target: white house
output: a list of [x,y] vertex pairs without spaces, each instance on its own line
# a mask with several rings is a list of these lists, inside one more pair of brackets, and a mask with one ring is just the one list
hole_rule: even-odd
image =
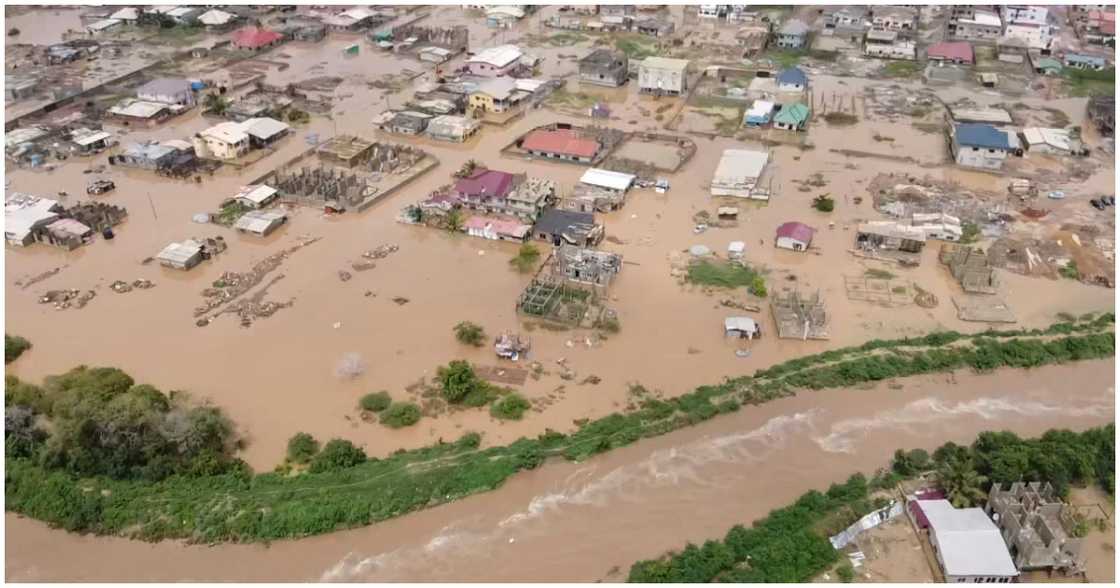
[[1010,583],[1019,575],[998,527],[988,517],[981,508],[956,509],[948,500],[917,500],[917,505],[929,524],[929,538],[945,577],[946,583]]
[[637,177],[635,175],[619,172],[595,168],[590,168],[582,176],[580,182],[587,185],[618,193],[625,193],[632,185]]
[[250,145],[250,140],[241,123],[231,122],[223,122],[198,133],[192,140],[197,155],[201,158],[226,159],[234,159],[248,152]]
[[714,196],[732,196],[765,200],[769,199],[769,191],[758,188],[757,184],[768,162],[769,154],[764,151],[759,151],[735,149],[729,149],[724,151],[714,174],[710,187],[710,193]]
[[177,104],[187,106],[194,106],[195,98],[191,83],[184,79],[159,78],[146,83],[137,90],[137,98],[146,101],[168,104]]
[[639,92],[661,95],[683,95],[687,90],[687,69],[689,64],[687,60],[656,57],[649,57],[642,61],[639,67]]
[[241,232],[253,234],[261,237],[266,236],[287,221],[287,216],[279,211],[269,210],[254,210],[248,212],[240,217],[235,223],[233,228]]
[[1050,26],[1045,24],[1037,24],[1028,22],[1024,23],[1014,23],[1008,22],[1005,26],[1003,32],[1003,38],[1005,41],[1016,40],[1022,41],[1028,48],[1037,50],[1048,49],[1053,37],[1053,32]]
[[58,213],[61,209],[57,201],[19,193],[13,193],[5,200],[5,217],[4,230],[7,243],[16,246],[25,246],[34,242],[33,232],[46,226],[59,218]]
[[1000,129],[987,124],[968,123],[954,125],[952,135],[951,148],[955,161],[961,165],[989,169],[1001,169],[1008,156],[1020,148],[1017,136],[1012,132]]
[[246,186],[241,189],[238,194],[234,196],[235,201],[252,208],[261,208],[266,206],[277,198],[278,190],[267,185],[262,184],[260,185]]

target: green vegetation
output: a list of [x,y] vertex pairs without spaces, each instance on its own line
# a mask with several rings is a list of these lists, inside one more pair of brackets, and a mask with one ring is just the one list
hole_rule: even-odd
[[289,462],[299,464],[304,464],[309,462],[319,451],[319,443],[309,433],[300,432],[291,437],[288,443],[287,450],[287,458]]
[[541,255],[540,251],[534,244],[526,243],[519,248],[517,255],[510,260],[510,264],[514,267],[521,273],[528,273],[535,267]]
[[821,195],[814,198],[812,205],[818,211],[827,213],[834,211],[835,201],[826,195]]
[[922,72],[923,67],[920,63],[912,61],[895,61],[891,61],[884,66],[881,73],[886,77],[891,78],[909,78],[914,77]]
[[960,244],[970,244],[976,242],[979,238],[981,234],[981,229],[976,223],[968,222],[963,222],[961,226],[962,231],[962,235],[960,239]]
[[583,110],[589,108],[602,99],[594,95],[583,92],[573,92],[569,91],[564,88],[558,88],[546,98],[546,103],[551,107],[565,107]]
[[242,216],[254,208],[239,201],[231,199],[221,206],[220,210],[214,218],[214,222],[227,227],[231,226]]
[[756,271],[743,265],[722,261],[701,260],[690,264],[686,277],[687,282],[701,285],[728,288],[751,286],[755,283],[755,278],[760,276]]
[[644,60],[645,58],[658,55],[657,43],[648,37],[636,34],[621,35],[616,38],[615,45],[616,49],[626,54],[629,59],[634,60]]
[[456,339],[461,343],[478,347],[482,346],[486,337],[484,329],[480,325],[467,321],[462,321],[455,325],[453,329]]
[[496,418],[504,420],[520,420],[527,409],[531,408],[529,401],[519,394],[512,393],[503,396],[495,401],[491,405],[490,414]]
[[902,476],[911,476],[920,473],[931,466],[930,455],[924,449],[915,449],[908,452],[900,449],[895,452],[891,465],[891,468],[893,472]]
[[31,343],[26,339],[22,337],[5,334],[5,364],[13,362],[26,351],[31,348]]
[[872,268],[868,269],[864,272],[864,276],[868,278],[879,279],[892,279],[896,277],[892,272],[882,269]]
[[382,390],[377,392],[367,394],[361,397],[359,401],[359,405],[362,410],[373,412],[380,412],[388,408],[392,403],[392,399],[390,395],[387,391]]
[[751,282],[748,288],[749,293],[759,298],[765,298],[768,294],[764,278],[760,275],[756,275],[751,280]]
[[[877,489],[889,488],[900,480],[917,474],[922,468],[909,468],[912,461],[929,462],[929,454],[921,450],[905,451],[897,450],[892,466],[896,470],[904,463],[906,471],[892,474],[888,484],[879,475],[869,484],[862,474],[853,475],[842,485],[833,485],[823,494],[813,489],[800,497],[794,504],[774,511],[748,528],[734,526],[722,541],[707,541],[701,547],[688,543],[682,551],[635,563],[630,570],[628,582],[808,582],[840,560],[827,538],[869,513],[886,505],[882,499],[869,500],[869,494]],[[1113,479],[1115,466],[1114,423],[1080,433],[1053,429],[1036,439],[1024,440],[1009,432],[982,432],[970,448],[947,442],[934,453],[941,483],[955,506],[965,507],[986,497],[985,483],[990,475],[993,482],[1030,481],[1050,482],[1060,489],[1069,481],[1080,483]],[[836,569],[840,581],[847,583],[854,579],[853,569],[845,563]],[[987,473],[986,477],[971,467],[974,461]],[[1014,468],[996,474],[997,469],[1010,464]]]
[[851,583],[854,579],[854,570],[850,563],[844,564],[837,568],[836,572],[839,579],[844,583]]
[[419,406],[413,403],[405,402],[394,402],[380,413],[379,423],[394,429],[401,428],[414,425],[421,419],[421,410]]
[[353,445],[350,441],[341,439],[331,439],[320,452],[311,459],[310,472],[314,474],[330,472],[336,472],[351,468],[366,461],[367,457],[362,450]]
[[[947,331],[916,338],[879,340],[796,359],[668,399],[642,398],[637,409],[586,421],[568,434],[551,431],[480,451],[480,435],[470,432],[458,440],[368,460],[344,446],[312,460],[312,468],[295,474],[275,472],[253,475],[232,457],[228,424],[215,409],[181,407],[178,393],[169,403],[173,417],[144,403],[160,398],[146,386],[135,392],[130,378],[118,370],[81,368],[65,376],[49,378],[42,389],[8,378],[6,389],[6,499],[7,509],[72,531],[131,536],[150,540],[173,538],[202,542],[258,542],[320,534],[365,525],[495,488],[518,471],[535,468],[550,456],[578,462],[603,452],[711,419],[717,414],[795,394],[798,390],[845,387],[897,377],[965,369],[987,371],[1003,366],[1024,368],[1071,361],[1111,357],[1114,353],[1113,315],[1108,313],[1089,321],[1058,323],[1047,329],[991,331],[970,335]],[[1112,430],[1094,442],[1095,451],[1066,443],[1067,432],[1037,444],[998,434],[980,438],[972,461],[980,474],[995,482],[1046,476],[1060,488],[1083,479],[1098,479],[1112,490],[1115,460],[1104,458],[1104,444],[1112,440]],[[807,521],[835,511],[834,527],[863,509],[844,486],[829,495],[814,493],[780,517],[769,517],[772,525],[734,532],[762,550],[778,535],[808,563],[785,567],[786,557],[777,548],[765,556],[752,548],[752,567],[724,576],[731,579],[805,578],[806,565],[831,565],[834,557],[826,540],[814,534]],[[118,466],[124,461],[111,451],[90,452],[115,439],[96,411],[84,411],[96,436],[71,437],[70,398],[101,407],[101,398],[124,396],[130,401],[113,403],[116,409],[130,408],[187,426],[174,429],[181,444],[141,443],[149,451],[136,454],[138,468]],[[34,426],[38,407],[46,407],[50,435]],[[477,389],[459,366],[454,383]],[[152,461],[167,464],[166,477],[149,467]],[[943,462],[952,451],[943,449],[933,459]],[[889,475],[871,481],[877,487],[888,483]]]
[[572,46],[588,40],[589,36],[574,32],[561,32],[548,37],[547,42],[553,46],[564,47]]
[[858,115],[837,111],[833,111],[823,115],[824,120],[831,125],[843,126],[856,124],[859,120]]
[[798,65],[802,59],[808,55],[808,52],[804,50],[784,49],[773,49],[766,52],[763,57],[768,58],[777,64],[781,68],[789,68]]
[[463,213],[457,209],[453,209],[446,215],[446,229],[450,232],[459,232],[463,231],[465,220]]
[[1070,68],[1064,68],[1062,74],[1066,80],[1071,95],[1077,97],[1083,97],[1111,95],[1115,92],[1115,68],[1109,68],[1102,71],[1082,70]]
[[1074,260],[1070,260],[1066,265],[1059,268],[1059,274],[1063,277],[1075,280],[1080,280],[1081,276],[1078,268]]
[[302,123],[310,122],[310,115],[308,112],[294,108],[290,108],[287,112],[286,117],[289,122],[297,124]]
[[230,105],[230,101],[216,93],[209,93],[205,95],[203,102],[204,110],[216,115],[222,115],[227,111]]

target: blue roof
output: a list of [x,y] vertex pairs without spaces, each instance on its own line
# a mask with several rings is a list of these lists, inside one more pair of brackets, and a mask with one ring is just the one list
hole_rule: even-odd
[[1006,132],[1001,131],[990,125],[971,123],[956,125],[955,133],[957,143],[961,145],[976,147],[998,149],[1011,149],[1012,146]]
[[804,86],[809,82],[806,75],[803,71],[796,67],[791,67],[779,73],[777,77],[778,84],[796,84]]
[[1083,63],[1091,65],[1104,67],[1105,63],[1105,58],[1078,54],[1068,54],[1064,57],[1067,63]]

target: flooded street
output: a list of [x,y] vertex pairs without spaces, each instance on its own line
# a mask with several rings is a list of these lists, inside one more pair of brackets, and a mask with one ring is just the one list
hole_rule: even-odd
[[[1028,437],[1055,426],[1079,430],[1111,421],[1114,412],[1113,361],[984,375],[931,376],[902,381],[899,390],[886,385],[866,389],[807,392],[620,449],[579,464],[551,462],[534,471],[516,475],[498,490],[361,529],[302,540],[276,542],[269,547],[228,545],[211,547],[77,536],[50,530],[38,523],[7,514],[6,579],[50,581],[272,580],[385,581],[564,581],[623,580],[634,560],[652,557],[685,542],[720,537],[735,523],[749,523],[812,488],[823,489],[859,470],[869,475],[886,464],[895,448],[935,447],[946,441],[969,443],[980,430],[1006,429]],[[1067,383],[1075,377],[1080,385],[1071,389]]]

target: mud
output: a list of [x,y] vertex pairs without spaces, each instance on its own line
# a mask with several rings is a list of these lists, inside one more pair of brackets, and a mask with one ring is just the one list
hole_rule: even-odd
[[[620,449],[581,464],[549,463],[538,470],[517,475],[498,490],[366,528],[296,541],[279,541],[268,547],[231,545],[211,547],[71,535],[7,514],[6,576],[9,581],[161,581],[293,581],[593,581],[622,581],[631,563],[692,542],[721,537],[734,523],[749,523],[811,488],[822,489],[858,470],[869,474],[886,463],[896,447],[931,449],[948,440],[968,444],[979,431],[999,428],[1030,436],[1056,426],[1081,429],[1111,421],[1115,409],[1112,360],[993,375],[937,375],[867,389],[808,392]],[[1111,581],[1111,566],[1091,561],[1095,581]],[[1090,557],[1102,559],[1104,548],[1094,548]],[[1072,390],[1067,384],[1072,377],[1082,384]]]

